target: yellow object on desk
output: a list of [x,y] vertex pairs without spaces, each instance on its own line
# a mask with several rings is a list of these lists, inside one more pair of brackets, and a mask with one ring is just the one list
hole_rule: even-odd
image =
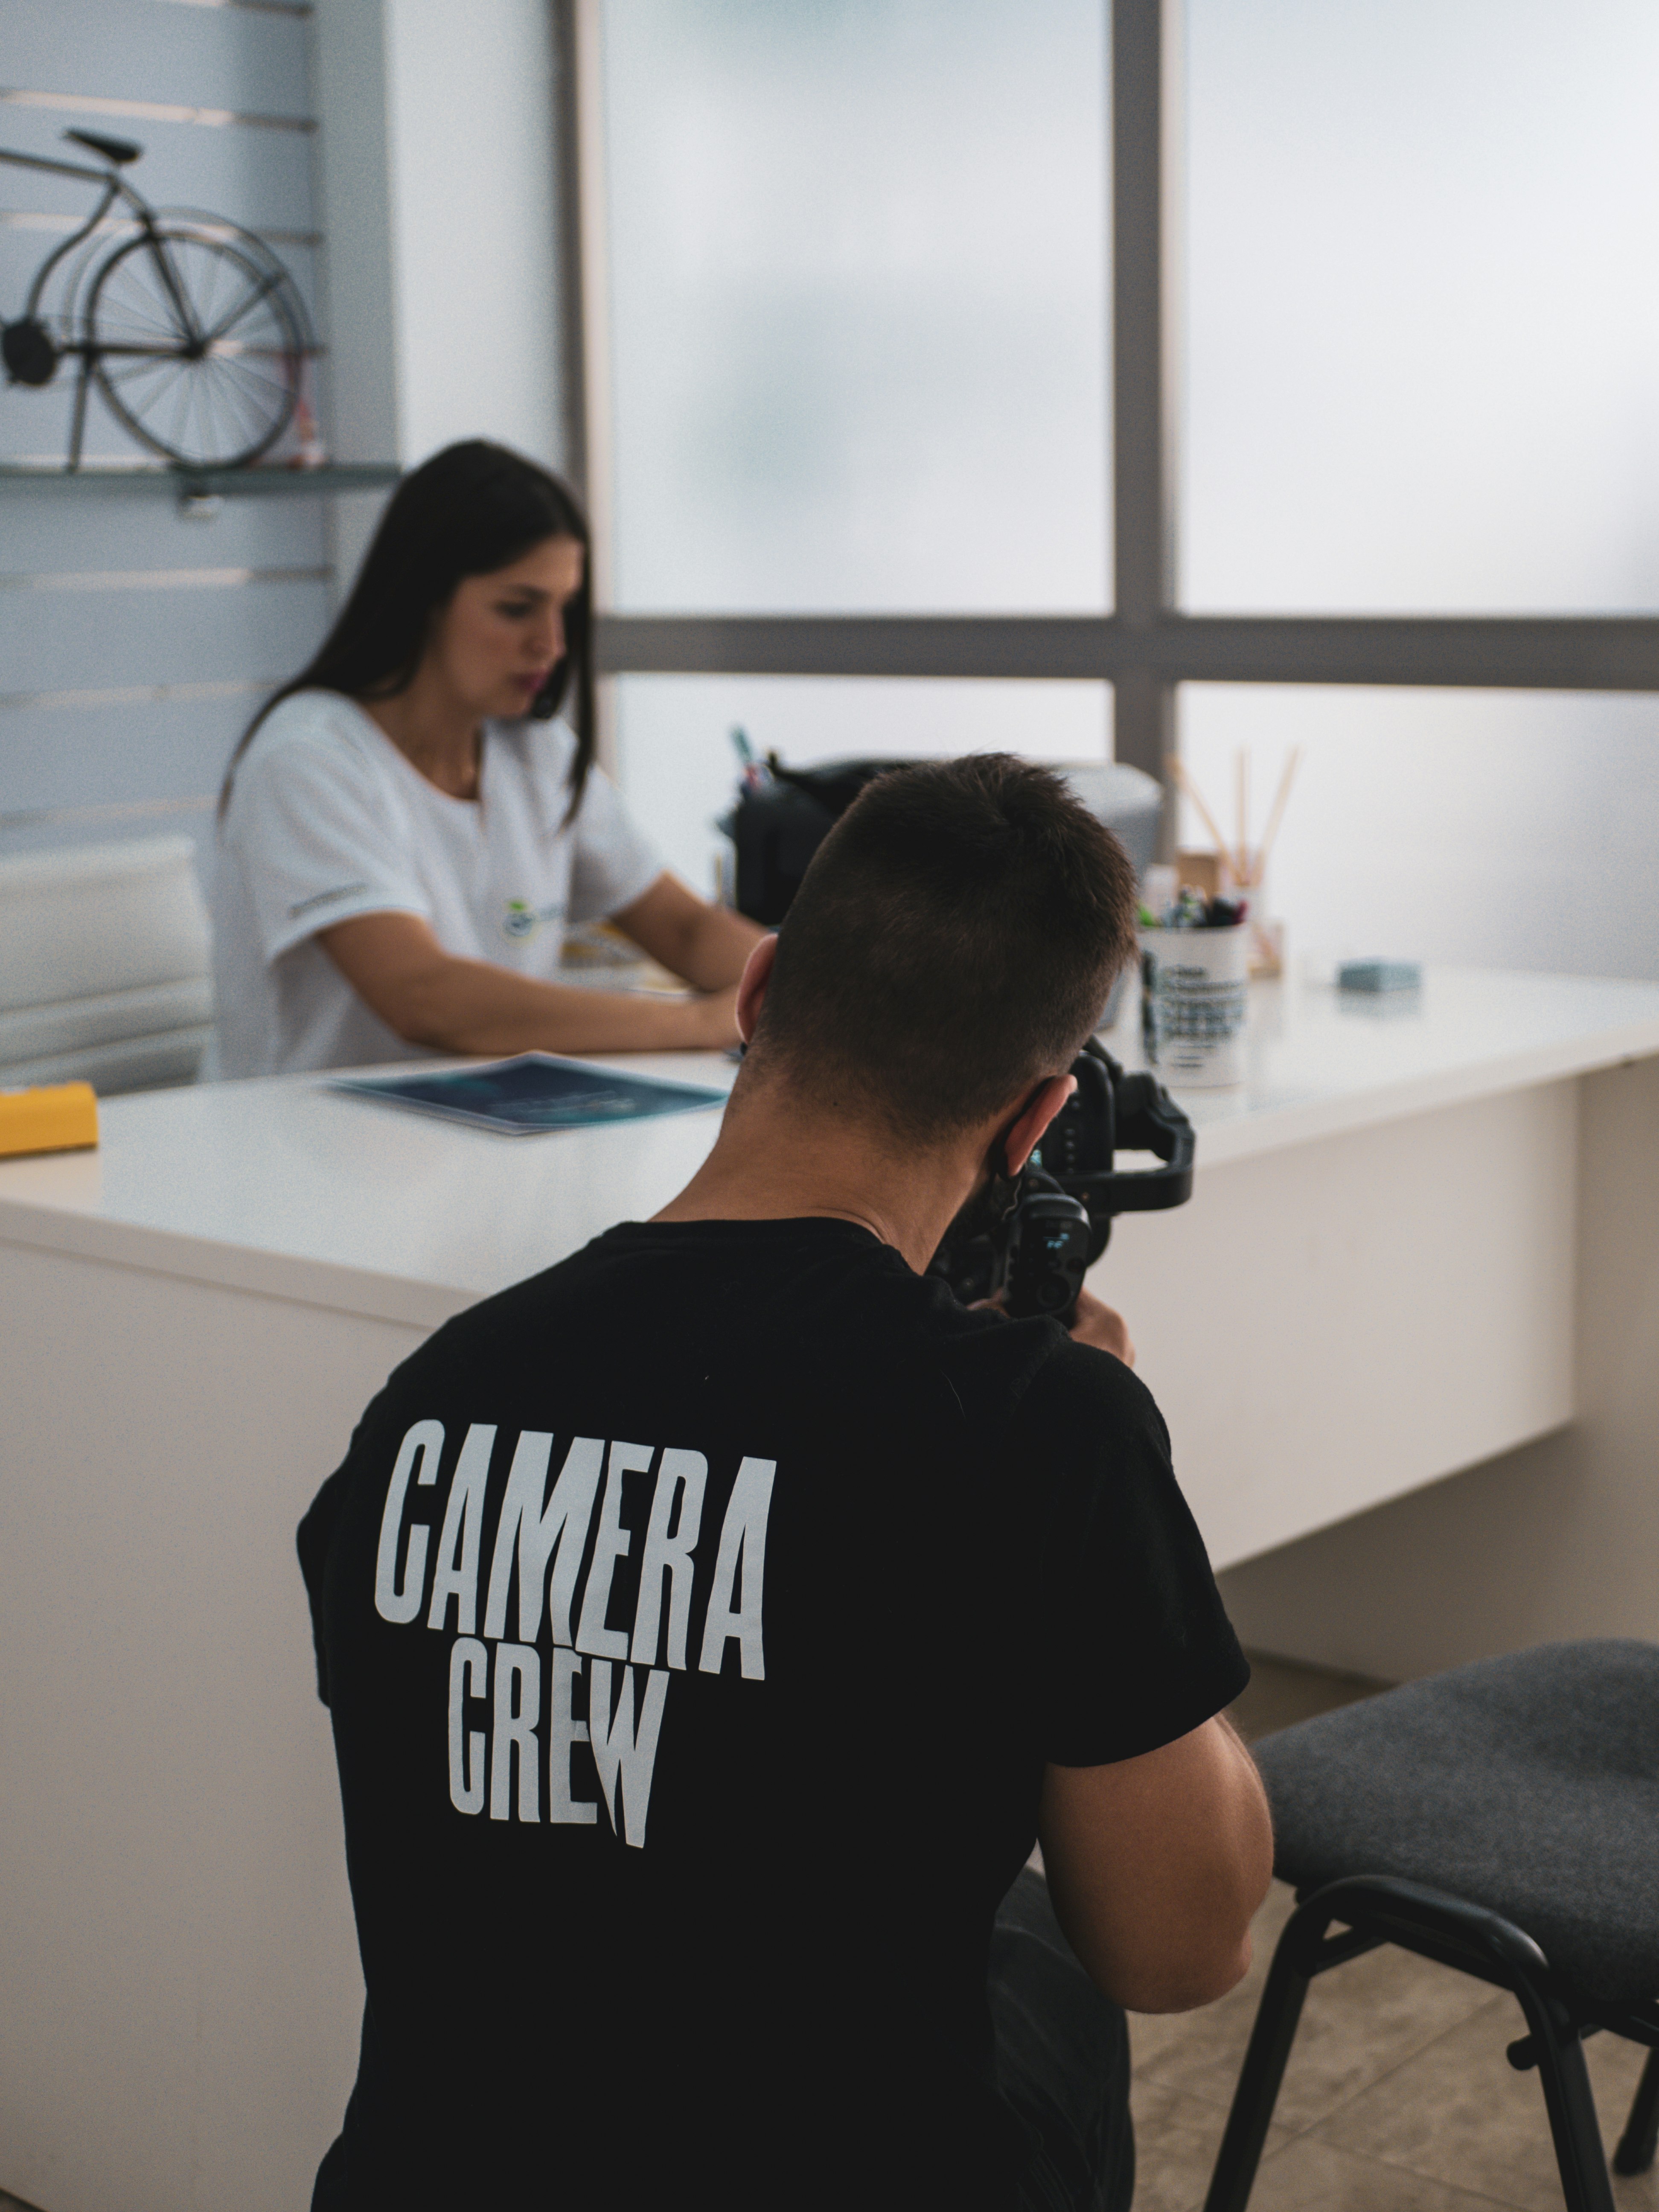
[[92,1086],[82,1080],[66,1084],[0,1091],[0,1157],[96,1146],[98,1140],[97,1103]]

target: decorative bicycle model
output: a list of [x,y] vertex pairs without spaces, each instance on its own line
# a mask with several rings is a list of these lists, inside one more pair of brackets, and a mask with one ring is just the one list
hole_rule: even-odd
[[[153,210],[118,173],[143,150],[131,142],[72,130],[63,134],[107,163],[102,169],[0,149],[0,162],[87,179],[102,190],[88,222],[54,249],[33,276],[21,318],[0,325],[0,354],[11,384],[40,388],[51,384],[65,358],[79,362],[66,468],[80,466],[88,390],[94,382],[114,417],[143,445],[182,468],[233,469],[248,465],[270,449],[293,420],[300,398],[302,363],[316,349],[305,306],[286,268],[264,242],[241,228],[195,210]],[[129,213],[112,227],[125,231],[106,252],[105,218],[118,200]],[[55,274],[63,281],[55,312],[43,311],[42,301]]]

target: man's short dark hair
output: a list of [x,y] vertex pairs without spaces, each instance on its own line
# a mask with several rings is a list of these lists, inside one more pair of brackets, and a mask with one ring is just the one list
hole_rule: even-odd
[[1007,755],[983,755],[890,771],[866,789],[818,848],[785,921],[756,1040],[756,1061],[824,1095],[849,1093],[908,1140],[934,1139],[986,1120],[1046,1076],[1064,1072],[1098,1021],[1113,981],[1135,949],[1135,881],[1121,843],[1078,801],[1059,774]]

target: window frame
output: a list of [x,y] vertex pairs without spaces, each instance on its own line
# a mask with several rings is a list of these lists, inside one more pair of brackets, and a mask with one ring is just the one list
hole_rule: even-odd
[[1114,757],[1155,775],[1164,786],[1164,851],[1175,837],[1179,686],[1193,682],[1659,692],[1659,616],[1309,617],[1183,614],[1177,601],[1176,543],[1181,347],[1179,253],[1182,147],[1182,52],[1185,0],[1106,0],[1111,63],[1112,482],[1109,495],[1115,550],[1115,606],[1103,616],[621,614],[610,611],[608,372],[598,0],[555,0],[562,225],[562,366],[568,465],[587,495],[596,524],[594,657],[603,693],[612,678],[639,674],[1103,679],[1114,687]]

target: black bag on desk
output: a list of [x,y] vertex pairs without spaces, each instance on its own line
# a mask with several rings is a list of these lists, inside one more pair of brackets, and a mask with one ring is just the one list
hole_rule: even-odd
[[735,905],[739,912],[766,927],[781,923],[816,851],[830,828],[868,783],[890,769],[919,763],[890,759],[857,759],[830,763],[806,770],[783,767],[774,754],[768,764],[773,781],[761,790],[744,790],[721,825],[733,842],[736,855]]
[[[781,922],[817,848],[834,823],[870,782],[892,769],[922,764],[907,760],[857,758],[825,763],[811,769],[789,769],[773,753],[767,757],[768,781],[758,788],[745,788],[720,825],[732,841],[736,854],[735,903],[738,911],[768,928]],[[1122,841],[1140,879],[1153,858],[1162,794],[1154,780],[1121,763],[1096,762],[1058,764],[1075,795]]]

